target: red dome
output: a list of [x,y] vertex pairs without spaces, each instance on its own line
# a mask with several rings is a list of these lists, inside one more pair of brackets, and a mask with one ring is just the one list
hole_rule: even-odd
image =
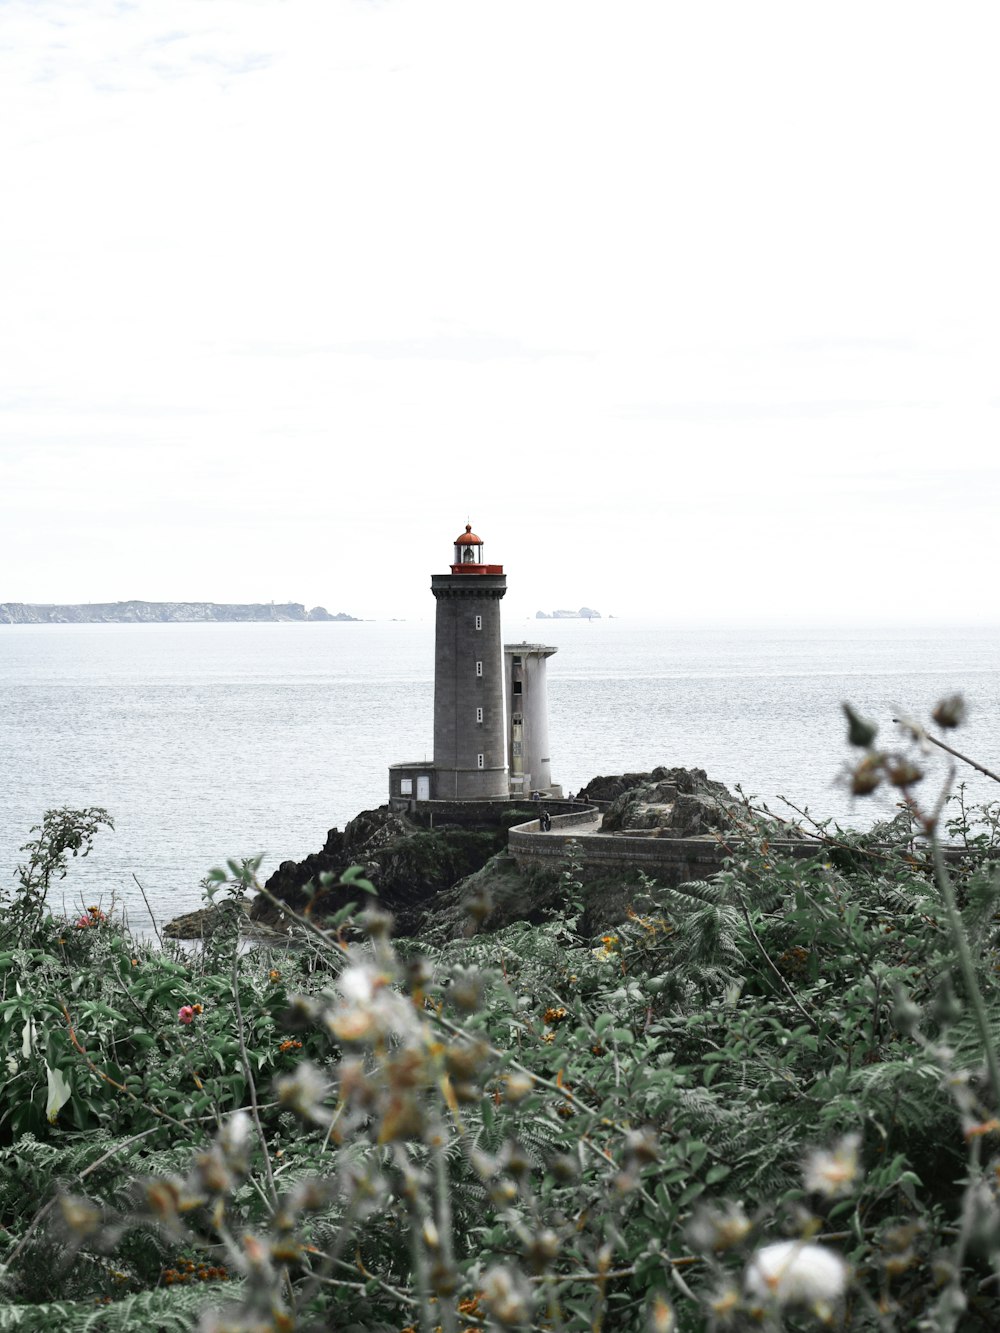
[[482,545],[482,539],[473,533],[472,534],[471,525],[467,524],[464,533],[459,536],[455,541],[454,545],[469,545],[473,544]]

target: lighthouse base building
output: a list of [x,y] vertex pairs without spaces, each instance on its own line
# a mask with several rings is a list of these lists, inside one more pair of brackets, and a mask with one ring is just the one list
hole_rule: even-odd
[[544,666],[546,658],[557,650],[541,645],[501,645],[500,603],[507,590],[503,566],[483,563],[483,541],[467,526],[455,541],[453,560],[448,573],[432,575],[431,590],[436,602],[433,761],[392,764],[389,770],[389,803],[398,810],[426,802],[500,802],[551,790]]

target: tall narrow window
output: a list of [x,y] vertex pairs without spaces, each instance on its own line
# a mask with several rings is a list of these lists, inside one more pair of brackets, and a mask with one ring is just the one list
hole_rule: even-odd
[[484,768],[484,754],[481,753],[477,755],[478,766],[479,770]]
[[477,707],[476,712],[476,721],[481,724],[483,721],[483,707]]
[[476,677],[482,677],[483,673],[483,665],[482,661],[476,661]]
[[475,617],[475,629],[480,632],[482,628],[482,616],[477,614]]

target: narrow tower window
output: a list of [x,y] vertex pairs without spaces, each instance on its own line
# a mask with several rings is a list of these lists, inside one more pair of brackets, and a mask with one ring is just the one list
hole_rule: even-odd
[[475,617],[475,629],[480,632],[482,628],[482,616],[477,614]]
[[484,754],[480,753],[477,756],[478,769],[484,769]]
[[477,707],[476,712],[476,721],[481,724],[483,721],[483,707]]
[[476,677],[482,677],[483,673],[483,665],[482,661],[476,661]]

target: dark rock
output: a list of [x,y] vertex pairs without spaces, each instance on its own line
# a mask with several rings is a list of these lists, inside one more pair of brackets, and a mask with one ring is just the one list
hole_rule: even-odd
[[[320,875],[326,873],[338,880],[349,867],[360,866],[377,891],[379,905],[394,916],[396,933],[409,935],[418,928],[428,904],[438,894],[482,867],[489,858],[506,845],[506,830],[501,825],[470,829],[447,825],[428,830],[385,807],[363,812],[346,825],[343,833],[331,829],[323,850],[298,862],[284,861],[265,883],[267,892],[301,913],[311,900],[304,887],[311,882],[318,889]],[[313,906],[317,918],[335,912],[351,901],[357,902],[362,890],[334,883]],[[275,925],[282,914],[263,897],[256,898],[251,915],[253,920]]]
[[246,917],[250,909],[246,902],[239,904],[228,901],[182,915],[172,920],[164,926],[162,933],[165,938],[189,940],[209,938],[229,920],[235,911]]

